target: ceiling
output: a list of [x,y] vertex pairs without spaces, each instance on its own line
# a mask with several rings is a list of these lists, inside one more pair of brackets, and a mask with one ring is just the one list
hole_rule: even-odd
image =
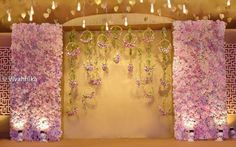
[[[46,22],[53,23],[57,22],[62,24],[74,18],[92,15],[108,13],[127,13],[127,7],[130,7],[128,13],[139,13],[150,14],[150,4],[154,2],[154,15],[160,15],[171,18],[177,20],[198,19],[202,19],[208,16],[214,20],[219,19],[219,14],[221,14],[221,18],[226,22],[232,20],[227,26],[229,28],[236,28],[236,0],[231,0],[231,7],[226,7],[226,0],[170,0],[172,4],[172,9],[167,8],[167,0],[142,0],[145,2],[140,4],[140,0],[55,0],[57,4],[57,8],[51,11],[50,15],[46,18],[48,14],[47,9],[51,10],[52,0],[0,0],[0,32],[11,32],[10,27],[12,23],[25,22],[29,22],[29,16],[27,15],[24,20],[21,16],[21,13],[29,11],[31,4],[34,8],[33,22],[40,23]],[[182,4],[186,4],[186,8],[188,9],[188,14],[183,14],[182,10]],[[11,22],[8,22],[7,16],[7,10],[9,10],[12,19]],[[76,11],[78,1],[80,1],[81,5],[81,12]],[[97,2],[101,1],[100,6],[95,3]],[[135,5],[131,6],[130,2]],[[114,6],[115,8],[117,11],[114,10]]]

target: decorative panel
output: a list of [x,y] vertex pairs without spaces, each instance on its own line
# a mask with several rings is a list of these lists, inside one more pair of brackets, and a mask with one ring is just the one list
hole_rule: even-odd
[[11,52],[9,47],[0,47],[0,115],[8,115],[10,114],[9,99],[9,90],[10,86],[8,78],[10,74],[11,67],[11,63],[10,59],[11,55]]

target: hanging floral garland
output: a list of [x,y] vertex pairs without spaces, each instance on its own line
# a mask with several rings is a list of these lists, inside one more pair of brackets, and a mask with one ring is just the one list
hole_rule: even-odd
[[123,39],[124,47],[128,49],[129,49],[129,53],[130,63],[128,65],[128,72],[131,76],[134,69],[134,66],[132,62],[132,58],[136,57],[135,56],[135,52],[136,53],[134,49],[136,46],[137,40],[138,40],[137,36],[133,33],[132,34],[132,30],[130,28],[126,34],[125,34]]
[[83,32],[82,32],[80,37],[80,41],[85,45],[85,49],[86,61],[84,64],[84,68],[87,74],[88,83],[90,86],[89,90],[86,91],[82,96],[82,103],[84,112],[87,113],[88,108],[92,109],[96,107],[97,103],[95,97],[96,91],[99,85],[101,85],[102,80],[101,79],[99,72],[98,61],[98,51],[96,50],[96,46],[97,46],[102,49],[107,48],[108,46],[107,42],[106,44],[107,39],[102,35],[99,37],[96,43],[92,42],[94,41],[94,36],[92,32],[87,30]]
[[113,56],[113,60],[117,65],[120,61],[120,56],[121,58],[120,53],[121,55],[120,51],[119,44],[119,39],[122,33],[122,29],[123,31],[122,27],[118,26],[113,26],[110,28],[110,32],[112,39],[112,45],[113,47],[116,51],[114,58]]
[[170,115],[172,114],[171,104],[168,103],[168,99],[169,93],[171,89],[171,82],[169,78],[167,77],[171,77],[167,75],[167,69],[171,64],[171,52],[170,52],[172,48],[171,42],[167,39],[167,32],[166,28],[163,28],[162,31],[162,39],[159,43],[159,51],[161,52],[162,58],[163,59],[158,58],[159,63],[160,63],[163,70],[163,76],[160,80],[159,94],[161,98],[162,103],[159,107],[159,110],[163,116]]
[[102,33],[98,35],[97,40],[97,45],[99,48],[99,52],[102,57],[103,55],[104,61],[102,64],[102,69],[104,72],[108,72],[108,67],[107,63],[108,57],[110,51],[108,50],[109,46],[109,41],[107,35],[105,35],[102,31]]
[[67,115],[70,116],[74,116],[78,114],[78,109],[76,103],[77,99],[76,92],[78,91],[76,91],[78,84],[76,80],[76,71],[75,73],[76,67],[76,63],[77,57],[80,53],[80,49],[78,44],[75,39],[76,39],[75,31],[71,31],[69,37],[69,42],[66,47],[66,55],[68,56],[69,60],[69,64],[70,68],[69,75],[70,92],[69,93],[70,98],[69,102],[70,106],[69,110],[67,111]]

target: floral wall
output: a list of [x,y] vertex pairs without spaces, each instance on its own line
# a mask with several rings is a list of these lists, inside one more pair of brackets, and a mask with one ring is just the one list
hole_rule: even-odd
[[14,24],[12,28],[12,43],[11,47],[12,57],[11,85],[10,90],[10,105],[11,107],[10,124],[11,129],[9,134],[14,141],[17,137],[17,131],[23,131],[23,140],[34,141],[40,140],[39,139],[40,130],[46,132],[48,140],[53,141],[59,140],[62,134],[61,127],[61,98],[60,94],[61,90],[62,64],[62,49],[63,45],[62,38],[62,29],[61,25],[45,24],[38,25],[34,24]]
[[175,137],[180,140],[184,140],[187,139],[187,130],[195,130],[195,139],[210,139],[215,138],[219,129],[224,129],[225,138],[227,135],[227,108],[226,103],[227,99],[226,94],[226,75],[225,56],[224,45],[225,23],[220,21],[178,21],[174,22],[174,30],[173,34],[174,50],[173,77],[173,93],[175,117]]

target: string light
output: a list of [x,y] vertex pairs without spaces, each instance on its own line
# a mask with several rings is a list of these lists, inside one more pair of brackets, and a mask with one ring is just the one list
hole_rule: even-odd
[[86,28],[86,23],[85,19],[83,19],[82,24],[82,28]]
[[188,14],[188,11],[185,4],[183,4],[183,12],[184,14]]
[[12,18],[11,19],[11,14],[9,10],[7,10],[7,13],[8,17],[7,18],[8,22],[11,22]]
[[227,0],[227,6],[230,7],[231,5],[231,0]]
[[143,3],[144,1],[145,0],[140,0],[140,3]]
[[126,26],[127,28],[128,24],[128,18],[126,16],[124,19],[124,26]]
[[154,3],[151,3],[150,10],[151,13],[154,13],[155,12],[154,7]]
[[109,31],[109,26],[108,22],[106,22],[105,27],[106,31]]
[[54,11],[56,9],[56,5],[54,0],[52,2],[52,7],[51,7]]
[[77,7],[77,11],[81,11],[81,5],[79,1],[78,0]]
[[170,8],[172,7],[171,2],[170,0],[167,0],[167,7]]

